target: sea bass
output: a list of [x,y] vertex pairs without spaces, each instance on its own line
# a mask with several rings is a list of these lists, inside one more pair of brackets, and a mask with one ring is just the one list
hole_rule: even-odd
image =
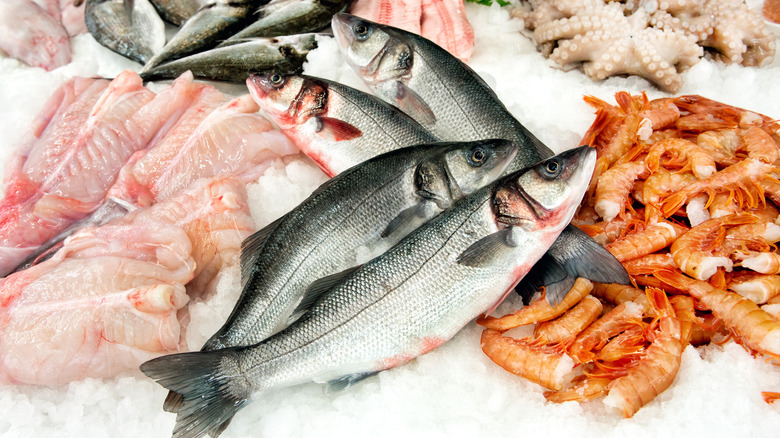
[[161,64],[143,71],[140,75],[146,81],[150,80],[175,78],[189,70],[197,77],[221,81],[242,83],[253,73],[273,72],[290,73],[300,72],[309,52],[317,46],[314,33],[270,38],[255,38],[227,46],[208,50]]
[[155,359],[142,365],[141,370],[166,388],[183,393],[184,404],[178,413],[173,435],[179,437],[197,437],[205,434],[218,435],[239,409],[245,406],[252,394],[313,381],[329,380],[334,388],[346,387],[377,372],[400,365],[443,344],[474,318],[494,308],[544,253],[573,216],[584,194],[595,164],[595,149],[580,147],[508,176],[464,198],[454,206],[415,231],[382,255],[360,266],[316,282],[308,289],[300,318],[283,331],[257,345],[206,352],[178,354]]
[[415,121],[399,110],[374,96],[344,85],[329,80],[301,75],[283,75],[275,73],[266,75],[252,75],[247,82],[249,92],[260,107],[289,138],[328,175],[332,176],[377,155],[406,146],[433,142],[438,140]]
[[[85,21],[87,28],[94,38],[102,45],[128,58],[143,64],[149,60],[162,49],[166,41],[164,23],[148,0],[126,0],[86,0]],[[132,4],[128,15],[128,4]]]
[[[348,63],[378,97],[397,106],[443,140],[473,140],[496,137],[510,139],[518,143],[519,151],[508,171],[520,169],[552,155],[552,151],[515,119],[485,82],[463,62],[426,38],[403,30],[379,24],[347,14],[342,13],[334,16],[332,27],[340,48]],[[578,276],[585,276],[593,281],[628,284],[630,280],[623,266],[607,251],[586,235],[569,226],[562,234],[563,239],[551,247],[545,264],[540,264],[524,282],[523,286],[527,291],[545,285],[548,301],[558,302],[564,297]]]
[[353,0],[272,0],[255,11],[253,17],[256,21],[226,40],[222,45],[231,44],[237,40],[255,37],[270,37],[320,31],[328,26],[334,14],[344,11]]
[[158,12],[162,19],[175,25],[180,26],[191,17],[201,8],[209,4],[214,2],[214,0],[151,0],[151,2]]
[[216,0],[202,8],[182,25],[178,31],[157,54],[145,64],[143,72],[167,61],[173,60],[214,47],[222,40],[240,30],[252,20],[252,11],[261,0]]

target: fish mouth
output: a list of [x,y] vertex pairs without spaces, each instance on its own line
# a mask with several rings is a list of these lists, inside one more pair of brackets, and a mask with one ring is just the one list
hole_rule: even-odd
[[271,91],[275,89],[271,84],[269,77],[274,74],[251,74],[247,80],[248,89],[251,95],[256,99],[265,99]]
[[350,44],[353,39],[351,36],[351,29],[353,24],[357,21],[361,20],[360,18],[350,14],[341,12],[343,13],[338,13],[333,16],[331,25],[336,41],[343,50]]

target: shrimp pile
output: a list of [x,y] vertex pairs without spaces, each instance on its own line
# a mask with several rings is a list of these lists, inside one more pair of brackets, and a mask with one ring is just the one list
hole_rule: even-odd
[[[584,100],[596,109],[596,119],[581,141],[597,148],[598,160],[589,190],[573,222],[623,262],[635,285],[598,284],[579,277],[563,302],[552,308],[543,297],[513,313],[499,318],[485,316],[476,321],[487,328],[482,337],[482,350],[497,364],[550,390],[543,395],[551,402],[584,401],[602,397],[605,405],[629,417],[671,385],[680,366],[683,351],[689,344],[695,346],[732,339],[751,352],[780,365],[780,228],[780,123],[765,116],[695,95],[649,100],[645,96],[618,92],[615,106],[589,95]],[[513,339],[503,332],[527,324],[536,324],[532,337]],[[776,391],[763,393],[768,403],[780,396]]]

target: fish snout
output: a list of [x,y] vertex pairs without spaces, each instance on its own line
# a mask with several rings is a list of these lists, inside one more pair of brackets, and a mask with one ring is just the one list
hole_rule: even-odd
[[354,22],[359,21],[358,17],[345,13],[338,13],[333,16],[331,26],[337,42],[342,49],[347,47],[352,42],[353,38],[351,29]]

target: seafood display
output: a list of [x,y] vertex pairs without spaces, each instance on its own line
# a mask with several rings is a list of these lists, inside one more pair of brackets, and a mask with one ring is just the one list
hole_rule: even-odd
[[[380,371],[398,366],[445,343],[477,315],[494,307],[544,253],[571,218],[585,191],[595,160],[595,151],[588,147],[580,147],[551,158],[535,166],[511,174],[466,197],[378,257],[364,264],[313,283],[303,301],[302,315],[287,328],[263,342],[251,346],[166,356],[144,363],[140,370],[167,388],[182,394],[183,405],[178,411],[174,435],[187,436],[218,435],[248,402],[251,395],[316,379],[326,381],[336,388],[344,388]],[[514,198],[515,202],[497,205],[492,202],[498,196]],[[397,312],[402,305],[410,310]]]
[[[777,182],[777,163],[780,156],[780,124],[769,117],[694,95],[648,100],[646,96],[618,92],[615,106],[590,96],[585,100],[596,109],[596,120],[583,140],[596,146],[599,156],[591,185],[574,223],[595,237],[624,264],[636,285],[643,288],[578,280],[561,303],[553,308],[543,298],[501,318],[486,316],[477,321],[486,327],[482,340],[483,351],[500,366],[552,390],[544,395],[551,401],[586,401],[605,394],[604,404],[629,417],[673,384],[685,346],[693,341],[694,326],[708,333],[708,339],[731,337],[749,351],[776,361],[780,356],[780,321],[759,306],[774,302],[780,280],[776,242],[780,241],[780,214],[770,187]],[[503,335],[503,331],[537,322],[533,336],[517,340]],[[549,336],[549,325],[565,326],[562,337]],[[582,364],[579,376],[571,380],[574,364]],[[584,299],[597,296],[599,306]],[[603,307],[615,306],[599,316]],[[573,385],[564,389],[568,377]]]
[[638,1],[570,0],[531,0],[528,8],[521,7],[512,11],[515,16],[523,19],[526,27],[533,31],[533,40],[541,52],[563,68],[580,65],[587,76],[596,81],[615,75],[629,74],[643,77],[664,91],[674,93],[680,90],[683,80],[680,74],[698,62],[706,54],[722,62],[754,66],[767,65],[772,62],[776,47],[775,37],[767,28],[757,11],[749,9],[743,0],[705,0],[660,2]]

